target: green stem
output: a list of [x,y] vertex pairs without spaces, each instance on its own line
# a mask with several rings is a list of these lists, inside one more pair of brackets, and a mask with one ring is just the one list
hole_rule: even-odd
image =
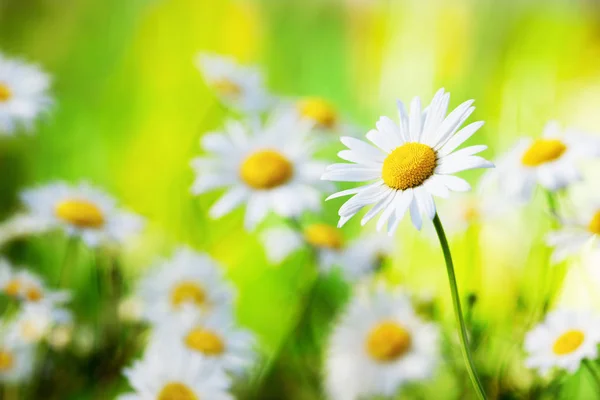
[[479,399],[486,400],[485,392],[476,372],[468,342],[466,326],[462,312],[456,278],[451,254],[447,239],[441,222],[438,215],[436,214],[433,221],[443,252],[447,269],[454,310],[457,321],[460,328],[460,338],[461,350],[467,369],[468,374]]
[[597,386],[597,389],[599,393],[600,391],[600,375],[597,370],[592,361],[588,359],[584,359],[583,362],[584,365],[588,370],[592,376]]

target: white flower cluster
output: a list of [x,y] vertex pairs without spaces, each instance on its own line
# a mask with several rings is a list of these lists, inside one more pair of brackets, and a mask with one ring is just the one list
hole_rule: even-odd
[[150,340],[142,358],[124,371],[136,394],[124,394],[120,399],[137,399],[142,400],[158,398],[205,399],[233,399],[229,391],[232,379],[248,371],[256,362],[255,340],[254,335],[238,326],[235,321],[234,310],[235,291],[225,278],[220,266],[206,254],[196,252],[188,248],[178,248],[171,258],[158,263],[139,282],[135,296],[141,306],[140,318],[151,325],[152,329]]

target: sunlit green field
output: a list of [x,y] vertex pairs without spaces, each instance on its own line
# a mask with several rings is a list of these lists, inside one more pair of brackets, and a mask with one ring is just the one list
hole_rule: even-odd
[[[394,286],[405,290],[419,318],[439,328],[439,361],[428,379],[405,383],[388,396],[364,396],[375,399],[476,399],[462,355],[443,254],[430,220],[420,232],[413,228],[407,212],[392,239],[391,252],[382,255],[375,270],[358,280],[345,279],[340,267],[320,274],[315,249],[307,246],[279,263],[269,261],[261,235],[268,227],[322,222],[336,226],[344,199],[323,200],[334,192],[359,185],[339,182],[321,193],[322,212],[307,212],[290,222],[271,213],[253,230],[243,228],[247,203],[218,219],[210,218],[210,209],[223,194],[221,187],[197,196],[190,193],[195,177],[191,159],[209,153],[200,142],[206,132],[222,132],[226,119],[246,120],[247,115],[224,104],[194,63],[198,53],[215,53],[260,68],[268,91],[289,104],[307,96],[323,97],[333,105],[339,129],[312,132],[319,145],[314,157],[328,164],[343,162],[335,155],[346,148],[337,138],[345,134],[363,139],[382,115],[397,120],[396,99],[408,106],[415,95],[427,105],[440,87],[452,94],[448,111],[473,98],[476,109],[467,122],[486,121],[469,143],[489,146],[481,157],[496,161],[522,137],[538,138],[549,120],[598,136],[600,119],[600,7],[591,1],[393,0],[74,0],[0,0],[0,53],[39,65],[51,78],[52,106],[34,122],[32,130],[0,135],[0,221],[8,221],[27,210],[19,195],[25,190],[58,181],[76,184],[85,180],[114,197],[119,206],[144,218],[144,229],[119,245],[94,247],[57,229],[0,241],[1,257],[42,277],[48,287],[66,289],[72,294],[66,306],[72,313],[67,344],[56,346],[46,339],[36,346],[31,375],[18,384],[5,380],[0,347],[1,399],[112,399],[135,390],[121,372],[143,357],[153,331],[146,322],[125,316],[123,302],[136,294],[137,285],[150,271],[182,245],[211,255],[238,294],[233,307],[236,324],[255,335],[254,360],[245,373],[233,376],[228,390],[236,399],[354,399],[333,396],[326,382],[329,340],[347,305],[361,291]],[[573,372],[557,369],[544,376],[526,366],[525,335],[555,309],[599,311],[598,276],[581,265],[579,254],[552,266],[546,234],[560,227],[560,213],[579,209],[575,193],[599,199],[598,162],[582,165],[583,182],[550,195],[540,186],[526,205],[511,204],[495,191],[494,212],[469,219],[466,229],[454,232],[449,207],[468,200],[435,198],[450,244],[475,365],[488,399],[599,399],[599,357]],[[374,220],[361,227],[362,212],[340,228],[347,240],[376,231]],[[2,327],[18,314],[21,303],[10,296],[2,287]],[[458,174],[471,184],[474,199],[486,190],[478,186],[484,170],[476,169]],[[221,400],[209,398],[137,393],[140,400]]]

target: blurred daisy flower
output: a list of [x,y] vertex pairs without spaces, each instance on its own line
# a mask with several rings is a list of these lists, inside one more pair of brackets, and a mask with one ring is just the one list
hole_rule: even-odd
[[374,145],[349,137],[342,137],[341,141],[350,149],[339,152],[338,157],[351,162],[331,165],[323,175],[321,179],[344,182],[375,181],[370,184],[332,194],[328,199],[353,195],[339,210],[340,220],[338,226],[342,226],[365,206],[375,204],[361,220],[362,226],[381,212],[377,225],[377,231],[388,223],[388,233],[392,235],[408,209],[416,229],[421,229],[423,213],[430,221],[437,214],[433,196],[448,197],[450,191],[468,191],[471,187],[466,181],[453,175],[458,172],[479,168],[488,168],[494,165],[475,154],[487,149],[486,145],[477,145],[454,151],[482,126],[484,122],[475,122],[458,131],[460,127],[473,111],[472,100],[463,103],[446,117],[446,113],[450,95],[441,88],[435,95],[430,105],[422,110],[420,100],[417,96],[411,103],[410,114],[406,112],[403,103],[398,102],[400,125],[388,118],[382,116],[376,125],[377,129],[369,131],[366,136]]
[[65,230],[68,235],[80,237],[88,246],[95,247],[102,244],[121,243],[140,232],[145,222],[140,216],[120,210],[114,199],[102,191],[86,183],[71,185],[61,182],[57,182],[40,187],[24,191],[21,196],[23,202],[31,214],[43,223],[47,223],[54,227],[59,227]]
[[582,360],[587,359],[594,360],[599,356],[597,347],[600,342],[600,319],[587,312],[558,310],[548,314],[545,320],[526,335],[525,342],[525,349],[529,356],[526,361],[527,367],[539,370],[541,374],[545,374],[553,368],[565,369],[573,373],[579,368]]
[[541,138],[535,139],[528,138],[522,139],[504,156],[497,161],[498,169],[491,174],[497,177],[500,186],[505,195],[524,203],[530,199],[537,184],[552,192],[562,189],[581,179],[578,164],[583,160],[592,158],[600,155],[600,142],[593,142],[568,129],[563,133],[556,122],[550,122],[545,127]]
[[154,323],[159,323],[182,311],[184,305],[188,304],[205,314],[216,312],[222,307],[230,307],[234,298],[233,288],[225,281],[220,267],[208,255],[185,248],[179,248],[170,259],[161,261],[158,266],[152,269],[139,283],[136,294],[143,302],[143,313],[144,319]]
[[163,344],[149,347],[141,360],[134,363],[132,367],[125,369],[124,373],[135,393],[117,396],[117,400],[170,400],[174,399],[181,400],[234,400],[233,396],[228,393],[230,385],[229,379],[223,370],[215,367],[214,363],[203,358],[196,357],[191,353],[176,347],[170,347]]
[[[600,235],[600,201],[596,201],[577,207],[575,214],[570,218],[561,218],[561,228],[547,235],[546,241],[548,245],[554,247],[554,251],[552,255],[553,262],[560,262],[564,260],[569,256],[579,254],[585,245],[592,240],[597,239]],[[596,240],[592,246],[600,249],[600,241]]]
[[306,120],[302,120],[291,112],[276,115],[263,127],[252,125],[247,126],[237,122],[230,122],[225,125],[225,133],[207,133],[202,139],[202,147],[211,154],[206,157],[197,157],[191,163],[198,175],[191,189],[194,194],[200,194],[222,187],[228,187],[227,192],[210,208],[210,217],[218,218],[228,213],[242,204],[246,203],[245,227],[250,230],[263,220],[271,210],[281,217],[297,217],[307,210],[318,210],[321,205],[321,194],[318,188],[322,186],[319,178],[324,169],[324,165],[312,159],[313,144],[308,137],[312,124]]
[[47,111],[53,102],[48,93],[50,82],[49,76],[36,66],[30,65],[18,60],[10,60],[0,53],[0,135],[8,135],[12,134],[21,127],[30,130],[35,119],[41,114]]
[[253,113],[261,112],[267,110],[272,103],[272,99],[264,86],[263,77],[258,68],[254,67],[238,65],[235,60],[230,57],[226,57],[213,54],[201,53],[196,57],[196,65],[202,74],[207,84],[215,93],[224,104],[242,112]]
[[66,291],[54,291],[47,288],[42,279],[33,273],[26,270],[14,270],[8,262],[4,260],[0,260],[0,291],[6,295],[30,303],[47,303],[49,306],[66,303],[70,298],[70,294]]
[[404,384],[431,378],[439,360],[438,337],[438,329],[435,325],[421,321],[416,315],[407,296],[399,292],[389,293],[380,285],[375,291],[370,293],[362,292],[353,299],[335,327],[329,341],[326,360],[326,387],[331,399],[352,400],[379,395],[392,397]]
[[301,117],[309,120],[314,123],[315,128],[322,130],[331,131],[335,130],[340,124],[340,119],[339,114],[335,106],[327,100],[321,97],[316,97],[305,97],[298,100],[295,105],[298,113]]
[[6,334],[12,330],[8,325],[0,338],[0,382],[13,383],[19,383],[27,381],[31,376],[33,372],[35,364],[35,354],[33,345],[24,343],[12,335]]
[[44,340],[51,331],[56,327],[63,325],[70,325],[72,321],[72,316],[71,312],[63,308],[57,307],[50,303],[26,303],[23,308],[17,315],[16,319],[11,327],[12,331],[10,334],[15,336],[16,339],[21,340],[25,343],[36,343]]
[[308,246],[316,251],[318,259],[318,266],[323,273],[328,273],[335,267],[340,267],[346,279],[353,281],[375,270],[384,259],[393,252],[393,241],[388,237],[375,234],[366,235],[352,241],[347,241],[340,230],[333,226],[322,223],[314,223],[306,226],[302,232],[285,227],[276,227],[265,230],[261,236],[268,260],[272,263],[280,263],[292,253],[304,247]]
[[184,306],[182,313],[169,322],[163,322],[157,329],[153,337],[153,341],[171,344],[198,357],[213,361],[215,368],[220,368],[228,372],[241,373],[252,366],[255,356],[253,349],[255,342],[254,336],[248,331],[240,329],[236,326],[230,311],[225,309],[205,316],[189,306]]

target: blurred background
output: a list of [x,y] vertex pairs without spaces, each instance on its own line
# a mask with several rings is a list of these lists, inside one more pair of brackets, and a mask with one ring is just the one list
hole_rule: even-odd
[[[219,193],[193,198],[189,192],[194,175],[188,162],[200,152],[199,139],[205,132],[220,128],[227,114],[204,82],[192,60],[201,51],[233,56],[242,63],[256,64],[262,69],[270,91],[286,97],[318,95],[331,101],[343,117],[367,131],[381,115],[396,116],[395,99],[409,100],[417,94],[428,101],[440,86],[452,93],[451,108],[469,98],[477,99],[473,120],[487,121],[477,140],[490,146],[485,158],[492,158],[509,148],[519,135],[538,136],[548,119],[594,132],[600,121],[600,3],[590,0],[499,1],[483,0],[261,0],[0,0],[0,52],[39,64],[53,76],[52,92],[57,103],[47,120],[39,123],[35,135],[0,139],[0,216],[4,219],[20,208],[18,194],[24,187],[56,180],[89,180],[116,196],[126,207],[148,218],[149,225],[143,237],[123,251],[124,274],[134,276],[180,242],[209,252],[227,268],[227,274],[239,289],[238,311],[240,322],[256,332],[265,355],[277,348],[298,307],[303,263],[306,255],[301,254],[278,267],[269,266],[256,236],[242,231],[242,209],[212,224],[206,212]],[[539,240],[548,227],[540,198],[520,214],[475,232],[481,243],[475,256],[468,245],[470,233],[452,239],[462,292],[478,297],[477,316],[489,326],[497,326],[488,355],[520,350],[510,342],[515,310],[537,302],[539,263],[548,251]],[[416,234],[404,220],[395,256],[381,278],[406,285],[424,297],[439,299],[440,314],[453,326],[443,260],[426,234]],[[4,253],[51,276],[64,251],[64,242],[38,239],[9,245]],[[283,364],[269,380],[273,393],[290,393],[289,398],[315,398],[310,389],[305,394]],[[334,299],[343,299],[348,289],[333,278],[326,288]],[[326,205],[326,222],[334,223],[341,200]],[[441,376],[433,390],[458,390]],[[485,266],[479,281],[469,284],[474,266]],[[349,236],[359,229],[356,221],[346,228]],[[464,174],[474,184],[481,173]],[[331,157],[342,147],[335,144],[326,156]],[[523,232],[523,239],[514,244],[514,232]],[[436,398],[426,391],[416,398]],[[83,294],[80,307],[88,307]],[[325,309],[323,319],[332,315]]]

